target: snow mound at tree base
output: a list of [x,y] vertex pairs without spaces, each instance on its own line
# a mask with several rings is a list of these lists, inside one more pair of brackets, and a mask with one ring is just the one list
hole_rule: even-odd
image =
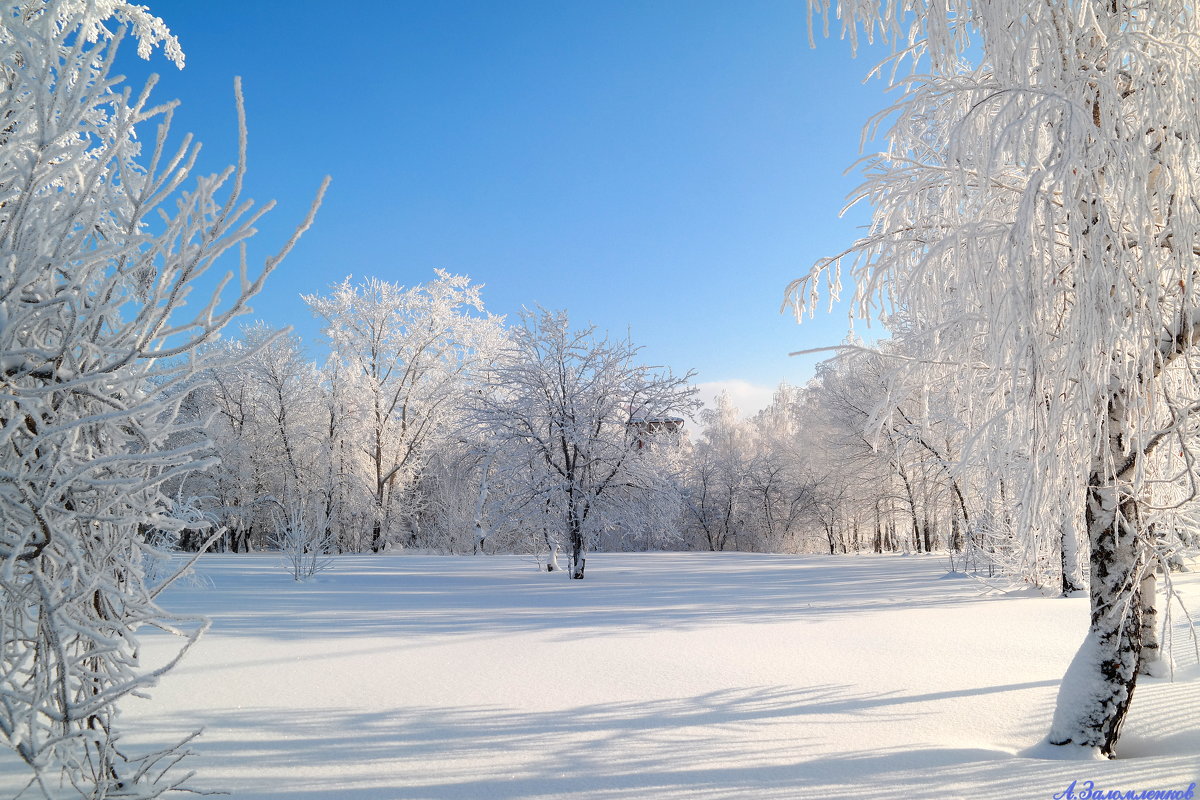
[[1106,761],[1110,760],[1101,751],[1099,747],[1090,747],[1073,744],[1058,745],[1054,744],[1047,738],[1035,745],[1020,752],[1019,755],[1024,758],[1064,761]]

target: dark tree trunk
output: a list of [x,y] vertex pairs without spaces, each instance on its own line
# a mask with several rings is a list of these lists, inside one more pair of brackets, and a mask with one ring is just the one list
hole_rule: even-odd
[[569,531],[569,541],[571,550],[569,567],[572,579],[584,579],[585,551],[584,540],[581,521],[572,509],[568,519]]
[[883,519],[880,513],[880,506],[877,502],[875,505],[875,553],[883,553]]
[[897,472],[902,481],[904,488],[911,518],[911,524],[912,546],[916,552],[921,552],[921,537],[918,514],[918,508],[911,483],[907,476],[906,472],[897,462],[896,465]]

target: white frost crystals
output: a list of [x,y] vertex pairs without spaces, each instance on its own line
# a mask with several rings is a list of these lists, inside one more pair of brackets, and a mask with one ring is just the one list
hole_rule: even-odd
[[[240,197],[246,133],[242,125],[240,166],[197,181],[189,192],[179,191],[197,155],[188,138],[174,153],[165,148],[172,105],[148,107],[149,86],[139,94],[119,90],[110,73],[120,37],[132,34],[144,56],[161,43],[170,59],[183,64],[176,40],[142,7],[115,1],[27,0],[0,9],[0,349],[0,712],[0,737],[32,770],[26,794],[48,796],[153,798],[186,780],[171,769],[184,754],[182,745],[139,757],[119,748],[117,702],[154,684],[200,634],[205,623],[172,616],[155,604],[165,583],[148,579],[144,568],[158,556],[151,541],[186,525],[160,490],[164,482],[208,465],[180,410],[205,359],[197,350],[237,314],[311,221],[316,205],[284,249],[252,277],[243,259],[235,298],[223,302],[218,292],[180,314],[189,288],[225,251],[248,238],[262,213]],[[179,633],[182,645],[174,659],[154,670],[140,664],[136,631],[144,624]],[[158,136],[144,162],[134,126],[159,118]]]
[[665,467],[673,447],[654,448],[649,431],[630,421],[693,412],[697,405],[689,376],[677,377],[668,370],[639,364],[639,348],[627,340],[614,340],[591,326],[573,331],[566,312],[523,311],[520,324],[510,328],[509,337],[476,400],[472,422],[503,454],[496,470],[507,478],[491,490],[506,497],[500,502],[505,518],[525,520],[527,529],[540,532],[549,555],[546,568],[553,572],[559,546],[566,552],[570,578],[583,579],[587,546],[606,526],[666,530],[680,515]]
[[[1134,691],[1141,651],[1139,586],[1146,572],[1164,565],[1183,525],[1186,506],[1195,496],[1196,414],[1200,409],[1200,374],[1194,361],[1200,341],[1200,124],[1195,102],[1200,70],[1196,7],[1180,0],[1131,3],[1120,0],[998,0],[898,5],[870,0],[842,0],[836,10],[850,32],[882,33],[896,47],[895,63],[882,66],[903,94],[883,116],[889,123],[886,152],[871,160],[858,197],[875,208],[870,231],[843,255],[821,263],[790,291],[799,311],[812,309],[821,278],[837,288],[842,260],[848,261],[860,316],[882,315],[903,343],[907,376],[930,387],[929,366],[958,366],[943,376],[968,399],[970,437],[963,458],[1003,472],[1007,464],[1025,464],[1006,504],[1019,531],[1037,531],[1046,521],[1083,520],[1090,548],[1091,643],[1065,680],[1050,740],[1112,756]],[[1081,690],[1071,682],[1084,673],[1097,677]],[[816,0],[809,7],[829,20],[830,8]],[[895,77],[904,64],[929,73]]]

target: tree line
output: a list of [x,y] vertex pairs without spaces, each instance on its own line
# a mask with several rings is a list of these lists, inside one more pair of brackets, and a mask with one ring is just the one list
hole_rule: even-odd
[[[304,297],[307,306],[322,319],[330,355],[322,365],[310,360],[297,336],[255,324],[218,345],[222,366],[209,369],[190,396],[215,463],[210,469],[189,474],[174,487],[177,499],[198,511],[198,518],[226,530],[220,546],[235,551],[275,547],[299,527],[334,552],[362,552],[412,548],[442,552],[540,552],[553,569],[561,552],[573,577],[582,577],[588,548],[655,548],[678,540],[682,419],[695,405],[689,377],[640,363],[638,347],[589,327],[573,328],[566,312],[526,311],[510,326],[484,310],[478,284],[440,271],[429,282],[407,287],[372,278],[335,285],[328,294]],[[178,542],[186,549],[198,546],[202,531],[181,532]]]
[[[857,345],[817,366],[815,377],[802,387],[781,383],[766,408],[745,417],[725,395],[698,411],[690,376],[641,365],[636,344],[604,335],[593,326],[573,328],[566,312],[529,311],[511,325],[484,310],[480,287],[467,278],[438,271],[430,282],[407,287],[372,278],[341,283],[303,300],[323,321],[328,357],[318,364],[296,335],[255,324],[213,346],[219,359],[189,392],[215,464],[172,485],[176,500],[225,532],[217,547],[234,552],[274,548],[301,529],[329,553],[410,549],[449,553],[537,552],[553,569],[561,552],[571,568],[588,550],[695,549],[795,553],[907,552],[948,554],[953,567],[1069,592],[1084,586],[1082,520],[1069,515],[1035,526],[1020,514],[1030,454],[1009,447],[972,460],[969,394],[896,372],[906,346],[900,336],[869,350]],[[1189,536],[1186,526],[1160,524],[1164,544]],[[205,534],[199,528],[178,534],[183,549],[197,548]]]

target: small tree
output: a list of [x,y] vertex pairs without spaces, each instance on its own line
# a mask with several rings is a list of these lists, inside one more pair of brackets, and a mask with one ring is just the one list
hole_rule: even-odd
[[336,545],[333,533],[320,505],[314,504],[314,508],[306,508],[301,502],[276,509],[272,514],[273,530],[270,544],[281,553],[283,566],[297,582],[302,582],[331,567],[333,563],[332,553]]
[[[141,7],[118,0],[31,0],[6,4],[0,16],[0,308],[0,736],[32,770],[30,784],[49,798],[67,790],[88,798],[157,796],[184,781],[170,769],[183,753],[178,747],[139,758],[119,749],[118,701],[153,685],[198,637],[205,624],[168,614],[155,601],[167,583],[147,580],[145,566],[156,559],[151,534],[184,528],[195,521],[174,513],[161,485],[211,463],[199,457],[203,441],[184,435],[190,423],[179,412],[204,365],[200,348],[246,305],[296,237],[253,278],[243,262],[237,296],[222,307],[219,294],[180,313],[189,289],[218,257],[250,236],[260,214],[241,198],[245,141],[243,123],[239,167],[197,181],[191,192],[177,192],[194,166],[197,150],[187,142],[173,155],[164,147],[172,106],[148,107],[149,86],[137,96],[119,90],[110,73],[122,35],[133,35],[144,57],[158,44],[181,66],[182,54],[162,22]],[[147,624],[181,635],[180,653],[161,668],[146,671],[139,663],[136,631]],[[134,128],[157,117],[162,119],[147,161],[139,161],[141,145]]]
[[633,490],[653,484],[652,460],[639,458],[636,430],[630,421],[689,411],[695,404],[688,378],[635,363],[639,349],[627,341],[614,341],[598,335],[595,326],[572,332],[566,312],[523,312],[520,325],[510,330],[510,340],[489,372],[475,417],[488,434],[505,445],[514,461],[528,466],[525,482],[510,482],[507,490],[519,492],[523,503],[544,509],[556,522],[562,544],[568,548],[570,577],[583,579],[588,538],[601,530],[602,519],[636,508],[631,502],[645,495]]

